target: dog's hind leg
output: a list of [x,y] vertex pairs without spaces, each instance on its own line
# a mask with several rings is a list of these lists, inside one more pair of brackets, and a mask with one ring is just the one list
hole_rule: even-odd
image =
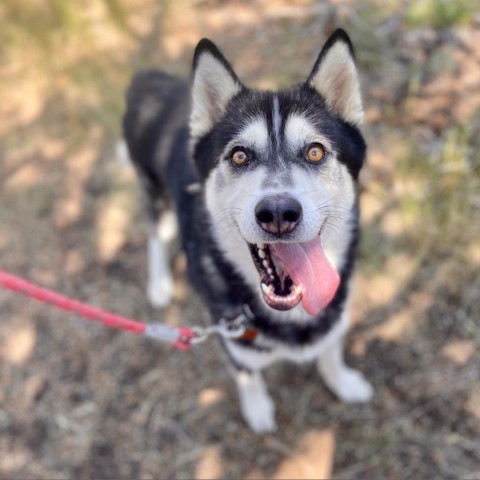
[[249,372],[251,371],[242,370],[237,372],[235,377],[239,396],[242,415],[249,426],[255,433],[262,433],[271,432],[277,429],[275,419],[275,406],[267,391],[262,375],[259,371]]
[[176,236],[176,220],[172,211],[168,210],[160,215],[156,223],[152,223],[150,227],[148,243],[148,288],[147,292],[148,298],[153,307],[158,308],[163,308],[170,304],[173,293],[173,280],[170,265],[168,250],[168,243]]
[[344,361],[344,354],[343,343],[344,335],[340,334],[336,339],[321,352],[317,364],[319,372],[327,387],[342,401],[348,403],[360,403],[369,401],[372,397],[374,392],[372,385],[364,378],[363,374],[358,371],[347,366]]
[[163,308],[169,305],[171,301],[173,293],[173,279],[170,267],[170,261],[168,249],[169,243],[176,237],[177,231],[177,223],[175,213],[168,209],[166,199],[158,185],[153,185],[145,180],[143,184],[149,220],[148,247],[148,277],[147,296],[152,306],[156,308]]

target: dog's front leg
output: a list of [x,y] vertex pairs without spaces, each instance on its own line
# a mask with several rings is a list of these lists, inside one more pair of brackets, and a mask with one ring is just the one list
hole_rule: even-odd
[[262,375],[260,371],[254,371],[240,370],[236,372],[235,378],[239,394],[240,404],[242,413],[245,420],[252,430],[257,433],[264,433],[276,430],[275,413],[275,406],[267,391]]
[[364,378],[363,374],[358,371],[347,366],[344,361],[343,348],[343,335],[340,335],[333,343],[327,346],[320,355],[317,365],[320,374],[328,388],[342,401],[348,403],[356,403],[367,402],[372,398],[374,391],[372,385]]

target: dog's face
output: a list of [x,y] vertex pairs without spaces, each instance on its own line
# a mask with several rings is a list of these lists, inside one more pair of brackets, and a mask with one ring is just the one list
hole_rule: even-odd
[[191,148],[200,174],[205,184],[206,204],[218,244],[228,258],[259,293],[270,308],[277,310],[290,310],[300,304],[308,314],[315,315],[332,300],[339,284],[339,273],[345,252],[349,244],[356,211],[356,182],[365,154],[365,145],[358,128],[363,116],[359,85],[350,42],[345,32],[339,30],[327,41],[315,64],[312,72],[304,84],[290,90],[275,93],[249,90],[242,85],[228,63],[213,44],[207,40],[201,41],[195,53],[192,91]]

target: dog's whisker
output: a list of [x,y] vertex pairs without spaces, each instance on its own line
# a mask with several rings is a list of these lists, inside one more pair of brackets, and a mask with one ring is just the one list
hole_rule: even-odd
[[346,223],[343,221],[338,221],[338,219],[330,217],[328,217],[324,222],[322,226],[322,231],[323,231],[329,235],[333,235],[342,234],[341,230],[345,227]]
[[247,190],[241,189],[240,188],[240,192],[252,197],[253,197],[255,196],[251,193],[246,191]]
[[239,213],[244,213],[243,209],[234,207],[230,207],[220,211],[213,219],[216,224],[221,224],[222,222],[233,221],[237,219]]

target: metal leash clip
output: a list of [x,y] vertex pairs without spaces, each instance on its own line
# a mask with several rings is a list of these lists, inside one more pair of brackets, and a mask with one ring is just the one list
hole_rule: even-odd
[[192,331],[194,335],[189,341],[190,345],[195,345],[204,342],[211,334],[216,333],[215,327],[200,327],[196,326],[198,327],[192,327],[191,330]]
[[225,338],[237,338],[242,336],[246,330],[246,323],[247,319],[246,315],[242,314],[231,321],[228,321],[222,317],[217,325],[206,327],[194,327],[191,329],[195,335],[190,340],[190,344],[195,345],[204,342],[211,334],[217,334]]

